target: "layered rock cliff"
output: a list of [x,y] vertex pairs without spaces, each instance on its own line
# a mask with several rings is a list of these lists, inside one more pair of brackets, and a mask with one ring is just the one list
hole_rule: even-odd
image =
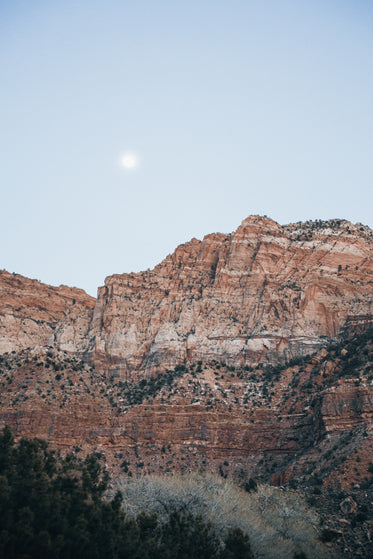
[[87,345],[87,333],[96,299],[86,294],[83,290],[65,286],[53,287],[44,284],[36,280],[29,279],[17,274],[11,274],[3,270],[0,273],[0,354],[40,346],[57,346],[61,349],[76,352],[80,351]]
[[[346,547],[348,525],[351,541],[363,538],[370,541],[369,527],[355,534],[352,512],[339,531],[339,495],[347,495],[368,508],[371,504],[373,428],[373,335],[372,325],[373,269],[372,261],[373,233],[369,228],[338,220],[281,226],[266,218],[251,215],[232,235],[214,234],[182,245],[151,271],[108,277],[96,300],[78,289],[52,286],[0,271],[0,428],[8,423],[17,436],[42,436],[56,446],[83,455],[94,450],[103,460],[105,465],[113,474],[126,473],[211,470],[245,483],[250,477],[278,484],[294,484],[309,491],[323,483],[324,489],[312,494],[314,501],[335,488],[336,504],[332,512],[341,548]],[[352,545],[347,558],[357,556]]]
[[104,287],[99,289],[97,302],[81,290],[62,286],[55,288],[4,271],[0,272],[0,353],[41,345],[73,352],[89,361],[106,374],[124,379],[148,377],[169,368],[198,361],[219,360],[231,365],[254,365],[260,362],[276,363],[313,352],[329,342],[365,329],[372,323],[373,265],[372,260],[373,232],[367,227],[342,220],[308,222],[282,226],[265,217],[249,216],[233,234],[210,234],[201,241],[195,239],[179,247],[155,268],[146,272],[108,276]]
[[59,446],[81,452],[100,452],[105,454],[109,468],[117,472],[124,459],[133,476],[140,471],[152,472],[214,470],[243,480],[250,476],[282,484],[292,479],[306,479],[316,473],[327,482],[338,483],[344,488],[363,480],[372,457],[373,427],[373,328],[364,334],[341,345],[322,350],[289,366],[248,369],[228,367],[217,362],[204,365],[180,366],[164,375],[134,383],[118,380],[108,381],[107,377],[67,352],[39,347],[0,357],[0,427],[9,424],[17,436],[25,435],[42,437]]
[[373,264],[372,258],[373,232],[367,227],[341,220],[310,222],[282,226],[265,217],[249,216],[232,235],[210,234],[201,241],[195,239],[179,247],[154,269],[139,273],[116,275],[107,278],[104,287],[100,288],[89,333],[88,355],[97,368],[111,375],[126,379],[152,375],[158,370],[196,361],[219,360],[231,365],[254,365],[261,361],[274,363],[311,353],[332,340],[372,324]]

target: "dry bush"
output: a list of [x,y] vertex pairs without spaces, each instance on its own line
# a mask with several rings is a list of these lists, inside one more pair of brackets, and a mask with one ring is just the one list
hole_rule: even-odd
[[223,538],[231,528],[241,528],[249,537],[255,557],[266,559],[291,559],[295,553],[304,552],[309,559],[326,559],[331,557],[330,553],[318,539],[319,533],[319,518],[307,505],[304,500],[298,493],[260,484],[256,492],[247,493],[229,481],[212,475],[187,474],[162,476],[151,475],[135,479],[125,478],[118,480],[118,487],[124,496],[123,505],[127,515],[134,516],[143,511],[147,513],[157,513],[161,521],[165,521],[173,510],[199,515],[206,521],[210,522],[218,534]]

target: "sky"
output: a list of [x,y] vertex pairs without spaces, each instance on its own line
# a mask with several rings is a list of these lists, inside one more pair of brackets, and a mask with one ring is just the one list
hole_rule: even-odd
[[310,219],[343,218],[373,226],[373,1],[367,0],[130,0],[0,0],[0,177],[2,217],[0,221],[0,268],[55,285],[79,286],[94,296],[107,275],[151,269],[180,244],[216,231],[230,233],[250,214],[267,215],[281,224]]

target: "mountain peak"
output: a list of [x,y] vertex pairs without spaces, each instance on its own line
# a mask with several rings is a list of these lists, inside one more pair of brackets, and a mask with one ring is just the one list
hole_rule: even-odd
[[254,214],[250,215],[241,222],[241,227],[245,227],[250,225],[254,225],[262,227],[274,227],[272,226],[280,227],[280,226],[277,222],[265,215],[261,216],[262,215],[260,215]]

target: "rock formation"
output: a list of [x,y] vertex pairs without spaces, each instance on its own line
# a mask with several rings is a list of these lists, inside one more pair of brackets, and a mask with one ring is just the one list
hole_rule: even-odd
[[[97,301],[79,289],[49,286],[5,271],[0,272],[0,428],[10,424],[17,438],[24,435],[46,438],[55,446],[82,455],[94,451],[113,474],[137,475],[145,472],[214,471],[245,484],[250,477],[275,484],[293,484],[307,490],[321,507],[324,492],[336,491],[333,528],[341,549],[349,542],[348,558],[356,557],[354,540],[370,542],[370,526],[362,524],[357,533],[353,524],[362,512],[346,512],[338,505],[348,497],[369,509],[373,484],[373,333],[372,324],[373,266],[372,262],[373,232],[363,225],[340,220],[311,222],[281,226],[265,217],[251,216],[231,235],[215,234],[182,245],[151,271],[110,276],[99,290]],[[331,515],[329,492],[325,505]],[[337,517],[341,510],[349,519]]]
[[0,354],[40,346],[49,346],[56,345],[61,349],[69,351],[78,352],[87,345],[87,332],[90,322],[95,299],[86,294],[83,290],[64,286],[52,287],[35,280],[29,279],[17,274],[11,274],[4,270],[0,272]]
[[55,288],[4,271],[0,272],[0,353],[41,345],[68,351],[84,357],[107,375],[125,379],[145,378],[180,364],[214,360],[232,365],[255,365],[261,362],[277,363],[314,352],[323,345],[367,328],[372,322],[373,265],[372,260],[373,232],[367,227],[341,220],[309,222],[282,226],[265,217],[249,216],[233,234],[209,234],[201,241],[195,239],[179,247],[155,268],[144,272],[109,276],[99,292],[97,301],[80,290],[62,286]]
[[[250,476],[282,484],[294,478],[301,479],[318,472],[321,477],[346,487],[363,479],[372,456],[373,426],[373,328],[364,334],[337,346],[322,350],[291,365],[250,369],[223,365],[217,362],[204,365],[180,366],[164,375],[135,383],[111,380],[68,352],[39,347],[0,357],[0,427],[9,424],[16,434],[46,438],[55,445],[85,453],[94,451],[104,453],[109,468],[116,472],[124,459],[133,475],[141,471],[152,472],[214,470],[243,480]],[[359,449],[359,463],[353,454]]]
[[153,270],[137,273],[110,276],[99,290],[89,334],[89,356],[97,368],[111,375],[126,379],[152,375],[159,370],[190,362],[216,360],[232,365],[254,365],[261,361],[275,363],[311,353],[344,333],[349,334],[372,323],[373,265],[372,257],[373,233],[368,227],[339,220],[312,222],[282,226],[267,218],[251,215],[231,235],[209,234],[201,241],[195,239],[179,247]]

